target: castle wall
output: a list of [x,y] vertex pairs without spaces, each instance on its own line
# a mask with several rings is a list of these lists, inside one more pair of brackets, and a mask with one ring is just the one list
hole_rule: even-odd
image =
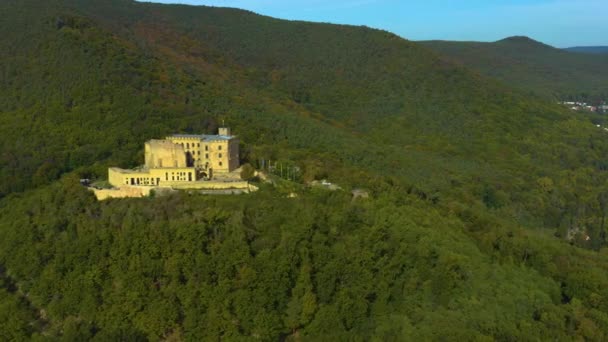
[[145,143],[145,164],[148,169],[159,168],[181,168],[188,167],[188,164],[184,148],[183,146],[164,140],[151,140]]
[[195,168],[191,167],[189,168],[173,168],[153,169],[149,170],[149,174],[155,181],[157,185],[164,186],[168,186],[185,182],[196,182],[196,172]]
[[207,191],[212,194],[248,193],[258,191],[257,187],[244,181],[232,182],[217,182],[211,181],[209,182],[199,182],[195,183],[181,182],[177,182],[173,187],[159,187],[137,186],[124,186],[114,189],[100,189],[88,188],[95,193],[96,198],[100,201],[113,198],[138,198],[150,196],[153,190],[158,195],[167,194],[179,190],[194,190]]
[[171,186],[174,184],[180,184],[184,182],[192,182],[196,181],[196,170],[193,168],[168,168],[144,170],[140,171],[119,169],[120,168],[110,168],[108,174],[108,179],[110,184],[115,187],[128,186]]
[[118,190],[127,187],[171,187],[205,189],[230,189],[234,186],[243,188],[244,184],[227,183],[226,179],[222,182],[207,182],[203,185],[197,182],[204,172],[209,177],[219,173],[222,179],[239,167],[239,139],[230,135],[229,129],[222,128],[219,135],[178,135],[170,136],[163,140],[152,139],[145,143],[145,166],[139,169],[131,170],[116,168],[109,168],[108,175],[109,183]]
[[229,166],[229,167],[228,171],[231,172],[236,169],[240,166],[239,145],[239,139],[234,139],[230,140],[229,150],[230,152],[228,156],[228,160],[227,162]]
[[98,201],[114,198],[137,198],[149,196],[152,189],[151,187],[138,187],[124,186],[118,189],[96,189],[90,188],[94,193]]
[[190,161],[190,165],[202,168],[205,164],[204,155],[205,146],[205,142],[200,138],[196,136],[183,136],[175,137],[171,136],[167,137],[167,141],[182,147],[185,155],[189,156]]
[[214,190],[237,189],[244,189],[254,191],[258,188],[252,185],[251,185],[246,181],[235,181],[231,182],[219,181],[206,181],[202,182],[197,182],[193,184],[186,183],[182,184],[177,184],[172,187],[175,189],[187,190],[185,189],[193,190]]
[[213,141],[209,142],[209,165],[213,169],[215,173],[227,172],[229,166],[228,162],[229,146],[229,141],[225,140],[221,140],[217,141]]
[[111,185],[115,187],[119,187],[129,185],[134,185],[132,186],[140,185],[144,185],[144,179],[149,178],[149,174],[146,172],[116,168],[109,168],[108,173],[108,180]]
[[239,139],[233,137],[229,139],[206,140],[201,136],[170,136],[166,139],[175,144],[183,147],[185,153],[191,158],[194,167],[205,169],[213,169],[214,172],[220,173],[229,172],[239,167]]

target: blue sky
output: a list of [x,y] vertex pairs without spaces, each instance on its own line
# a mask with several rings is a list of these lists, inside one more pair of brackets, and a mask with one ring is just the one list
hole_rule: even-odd
[[608,0],[433,0],[419,1],[397,0],[154,0],[156,2],[243,8],[261,14],[284,19],[359,25],[365,25],[390,31],[411,40],[426,40],[431,39],[493,41],[515,35],[524,35],[557,47],[564,47],[582,45],[608,45]]

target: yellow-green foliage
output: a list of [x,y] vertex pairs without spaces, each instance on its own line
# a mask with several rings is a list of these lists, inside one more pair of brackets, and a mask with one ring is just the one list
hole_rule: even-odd
[[[470,339],[479,338],[507,340],[536,339],[606,339],[607,254],[582,250],[538,232],[529,232],[474,209],[468,214],[447,214],[442,208],[396,189],[376,193],[373,199],[353,202],[348,192],[310,191],[289,199],[268,189],[251,195],[211,197],[184,194],[150,199],[112,200],[100,203],[70,176],[60,182],[13,199],[10,206],[0,207],[0,259],[34,307],[45,309],[48,325],[25,329],[24,333],[76,339],[86,338],[93,332],[100,338],[146,338],[155,340],[176,334],[187,340],[262,338],[269,341],[294,334],[311,339],[349,340],[354,338],[388,340]],[[11,318],[12,331],[19,331],[20,321],[33,318]]]
[[[316,340],[427,340],[432,339],[565,340],[576,339],[605,340],[608,329],[606,239],[608,136],[585,117],[480,76],[437,56],[427,49],[388,33],[367,28],[280,21],[237,10],[155,5],[127,0],[0,1],[0,109],[0,263],[35,307],[48,314],[49,326],[24,331],[27,336],[39,333],[68,340],[114,340],[182,338],[186,340],[278,339],[301,336]],[[108,165],[131,168],[144,160],[140,145],[148,139],[174,133],[213,132],[223,119],[240,136],[244,161],[257,165],[262,161],[289,167],[276,189],[265,184],[257,194],[232,197],[208,197],[184,194],[157,198],[96,202],[77,180],[105,175]],[[370,193],[370,200],[353,200],[348,191],[306,190],[299,182],[326,178],[345,189],[362,188]],[[18,332],[26,317],[10,327]],[[576,229],[572,243],[565,240]]]

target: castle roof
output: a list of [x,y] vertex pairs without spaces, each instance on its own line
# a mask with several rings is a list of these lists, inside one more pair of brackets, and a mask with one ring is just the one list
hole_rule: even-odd
[[178,138],[190,138],[199,139],[205,141],[229,140],[233,139],[234,137],[235,136],[217,135],[208,135],[204,134],[200,135],[180,134],[174,134],[169,137]]

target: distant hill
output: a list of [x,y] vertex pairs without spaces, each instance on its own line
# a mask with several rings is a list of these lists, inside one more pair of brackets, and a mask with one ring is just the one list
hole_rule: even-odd
[[426,41],[420,43],[442,54],[447,58],[462,64],[485,75],[499,79],[513,86],[550,99],[575,99],[591,101],[608,98],[608,57],[600,54],[587,54],[573,53],[568,50],[558,49],[526,37],[510,37],[493,43],[471,42],[437,41]]
[[575,47],[565,48],[564,50],[571,52],[587,53],[594,54],[608,54],[608,46],[578,46],[580,47]]
[[[384,31],[360,27],[279,20],[236,9],[151,4],[125,0],[0,0],[0,329],[0,340],[279,341],[577,340],[600,341],[608,339],[608,160],[608,137],[603,118],[586,116],[487,76],[425,47]],[[241,161],[259,167],[272,163],[300,170],[296,182],[271,174],[272,183],[256,182],[261,190],[253,194],[213,197],[191,192],[149,198],[99,201],[79,183],[79,178],[105,178],[108,166],[134,167],[143,161],[143,142],[169,134],[213,132],[224,121],[241,140]],[[531,91],[554,90],[545,73],[561,81],[564,60],[588,56],[561,51],[520,37],[491,44],[436,43],[486,63],[506,81],[510,73],[530,77]],[[308,184],[324,178],[344,189],[331,192]],[[352,198],[353,188],[368,192],[369,198]],[[587,64],[578,73],[589,73]]]

